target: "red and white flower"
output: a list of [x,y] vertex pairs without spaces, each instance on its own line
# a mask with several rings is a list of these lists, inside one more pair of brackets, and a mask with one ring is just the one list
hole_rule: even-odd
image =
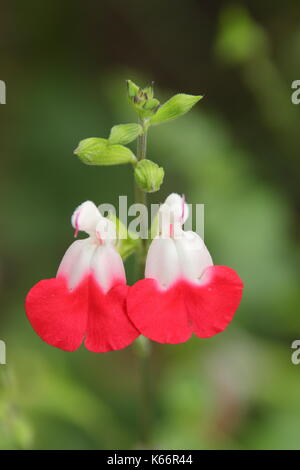
[[237,273],[231,268],[224,266],[214,266],[210,255],[201,237],[190,231],[183,231],[182,226],[188,215],[188,208],[183,198],[176,194],[171,194],[159,210],[160,228],[159,234],[151,243],[146,260],[145,279],[139,281],[129,289],[127,300],[128,314],[134,324],[143,335],[155,341],[162,343],[179,343],[188,340],[193,333],[200,337],[210,337],[222,331],[227,327],[239,305],[242,295],[243,284]]
[[102,216],[93,202],[87,200],[77,208],[72,217],[72,224],[75,229],[75,237],[80,230],[86,232],[89,236],[85,239],[75,241],[66,252],[59,267],[56,278],[43,280],[37,283],[29,292],[26,299],[26,313],[31,324],[39,336],[50,345],[69,351],[75,351],[84,340],[86,348],[94,352],[105,352],[124,348],[138,337],[139,333],[128,317],[126,311],[126,298],[128,290],[123,262],[114,245],[116,236],[114,224]]

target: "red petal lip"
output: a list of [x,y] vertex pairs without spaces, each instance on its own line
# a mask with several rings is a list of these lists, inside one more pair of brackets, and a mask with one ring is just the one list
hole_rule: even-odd
[[94,352],[106,352],[121,349],[127,346],[138,337],[139,333],[128,317],[126,311],[126,299],[128,287],[121,283],[112,287],[108,293],[104,294],[92,275],[85,277],[79,285],[72,291],[68,289],[66,279],[62,276],[38,282],[29,292],[26,299],[25,308],[29,321],[36,332],[44,341],[51,345],[67,351],[74,351],[79,348],[85,337],[85,344],[88,349]]
[[127,346],[141,334],[159,343],[179,343],[187,341],[193,333],[203,338],[212,336],[224,330],[232,319],[242,297],[243,283],[235,271],[225,266],[211,266],[204,271],[205,283],[197,285],[183,280],[178,281],[168,289],[162,290],[154,279],[146,279],[139,281],[130,288],[122,283],[115,285],[107,294],[103,293],[93,276],[89,275],[72,291],[68,289],[66,279],[61,277],[39,281],[27,295],[25,308],[29,320],[38,335],[46,342],[51,345],[67,351],[73,351],[79,348],[85,337],[85,347],[94,352],[105,352],[121,349]]
[[124,284],[115,285],[107,294],[103,294],[95,280],[91,277],[90,281],[89,292],[90,298],[85,343],[86,348],[93,352],[105,352],[122,349],[126,347],[134,341],[140,334],[132,323],[127,314],[126,299],[129,287]]
[[240,303],[242,296],[243,283],[235,271],[225,266],[213,266],[206,268],[204,273],[205,283],[197,285],[180,279],[168,289],[162,290],[155,279],[146,279],[139,281],[129,289],[127,300],[128,314],[134,324],[144,336],[161,343],[178,343],[187,341],[193,333],[197,336],[203,338],[212,336],[224,330],[232,319]]
[[127,308],[128,314],[132,321],[142,334],[152,340],[162,343],[178,343],[187,341],[193,332],[187,320],[186,310],[183,293],[180,282],[175,284],[172,288],[164,290],[160,289],[155,279],[144,279],[139,281],[130,288],[127,299]]

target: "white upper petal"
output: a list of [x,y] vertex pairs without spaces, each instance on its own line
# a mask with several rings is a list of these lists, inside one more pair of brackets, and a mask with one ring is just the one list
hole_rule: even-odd
[[212,259],[202,239],[194,232],[183,232],[181,238],[166,238],[158,237],[154,239],[149,248],[146,262],[145,277],[156,279],[162,287],[168,287],[173,283],[180,279],[184,279],[196,283],[201,282],[201,276],[206,268],[213,265]]
[[66,252],[58,268],[57,277],[63,276],[67,279],[69,290],[75,289],[84,278],[84,277],[92,274],[105,293],[117,282],[126,282],[125,270],[122,259],[112,244],[105,244],[101,245],[94,239],[90,237],[86,239],[73,242]]
[[174,241],[172,239],[157,237],[152,242],[149,248],[146,262],[145,273],[145,277],[156,279],[162,287],[167,287],[174,282],[180,277],[180,269],[178,255]]
[[92,241],[90,237],[83,240],[78,240],[72,243],[66,252],[62,260],[58,269],[57,276],[61,275],[67,278],[68,284],[69,289],[75,289],[81,281],[85,276],[89,274],[92,257],[93,257],[97,248],[98,244]]
[[145,277],[156,279],[162,287],[168,287],[177,280],[184,279],[196,283],[201,282],[201,277],[205,269],[213,264],[210,254],[200,236],[194,232],[182,230],[182,226],[188,215],[188,207],[183,198],[176,193],[169,195],[165,202],[159,209],[159,236],[154,239],[150,246],[148,253],[146,262]]
[[76,231],[84,231],[90,234],[90,233],[95,232],[98,222],[103,218],[95,204],[91,201],[86,201],[77,207],[72,215],[71,222]]
[[126,283],[126,277],[123,262],[121,257],[113,245],[109,244],[99,245],[93,255],[91,262],[91,272],[99,284],[106,293],[112,286],[118,282]]
[[115,282],[126,282],[125,272],[122,259],[116,250],[113,244],[116,238],[116,227],[111,221],[103,217],[93,202],[87,201],[79,206],[75,211],[72,217],[72,224],[76,231],[81,230],[87,232],[90,236],[83,240],[76,240],[67,250],[62,260],[58,269],[57,276],[64,276],[67,280],[69,289],[75,289],[84,278],[86,276],[93,275],[105,293],[113,286]]
[[190,231],[186,232],[183,232],[181,238],[175,238],[174,241],[178,254],[181,272],[182,277],[192,282],[199,282],[204,271],[208,266],[212,266],[213,262],[211,256],[202,239],[197,233]]

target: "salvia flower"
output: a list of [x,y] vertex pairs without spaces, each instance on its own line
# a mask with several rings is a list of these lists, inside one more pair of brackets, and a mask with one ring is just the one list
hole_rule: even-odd
[[188,207],[183,198],[176,194],[171,194],[159,211],[159,233],[151,243],[146,260],[145,279],[139,281],[130,288],[127,299],[128,314],[140,333],[152,340],[162,343],[179,343],[188,340],[193,333],[200,337],[210,337],[224,330],[231,320],[240,302],[242,295],[243,284],[237,273],[231,268],[224,266],[214,266],[210,255],[201,237],[192,231],[183,231],[182,226],[188,215]]
[[121,349],[128,345],[138,337],[139,333],[128,317],[126,311],[126,300],[128,288],[122,260],[115,247],[116,234],[114,224],[107,219],[103,217],[93,202],[87,200],[77,208],[72,217],[72,224],[75,229],[75,237],[80,230],[88,233],[88,238],[73,242],[65,254],[59,267],[56,278],[43,280],[37,283],[29,292],[26,299],[26,313],[31,324],[39,336],[50,345],[69,351],[75,351],[84,340],[85,347],[94,352],[103,352]]

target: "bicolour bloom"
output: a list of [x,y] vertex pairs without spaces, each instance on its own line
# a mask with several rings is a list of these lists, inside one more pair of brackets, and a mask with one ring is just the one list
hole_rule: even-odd
[[59,267],[56,277],[38,282],[28,293],[25,307],[28,318],[35,331],[44,341],[53,346],[69,351],[75,351],[84,340],[86,348],[94,352],[104,352],[121,349],[127,346],[138,337],[139,333],[128,317],[126,311],[126,298],[128,289],[122,260],[115,247],[116,232],[114,224],[102,216],[95,204],[90,201],[86,201],[77,208],[72,217],[72,224],[75,229],[75,237],[80,230],[88,233],[88,238],[73,242],[65,254]]
[[188,208],[183,198],[176,194],[171,194],[159,211],[159,233],[151,243],[146,260],[145,279],[139,281],[130,288],[127,299],[128,314],[140,333],[152,340],[162,343],[179,343],[188,340],[194,332],[196,336],[204,338],[212,336],[224,330],[231,320],[240,302],[242,295],[243,284],[237,273],[231,268],[224,266],[214,266],[212,259],[201,237],[192,231],[183,231],[182,226],[188,215]]

